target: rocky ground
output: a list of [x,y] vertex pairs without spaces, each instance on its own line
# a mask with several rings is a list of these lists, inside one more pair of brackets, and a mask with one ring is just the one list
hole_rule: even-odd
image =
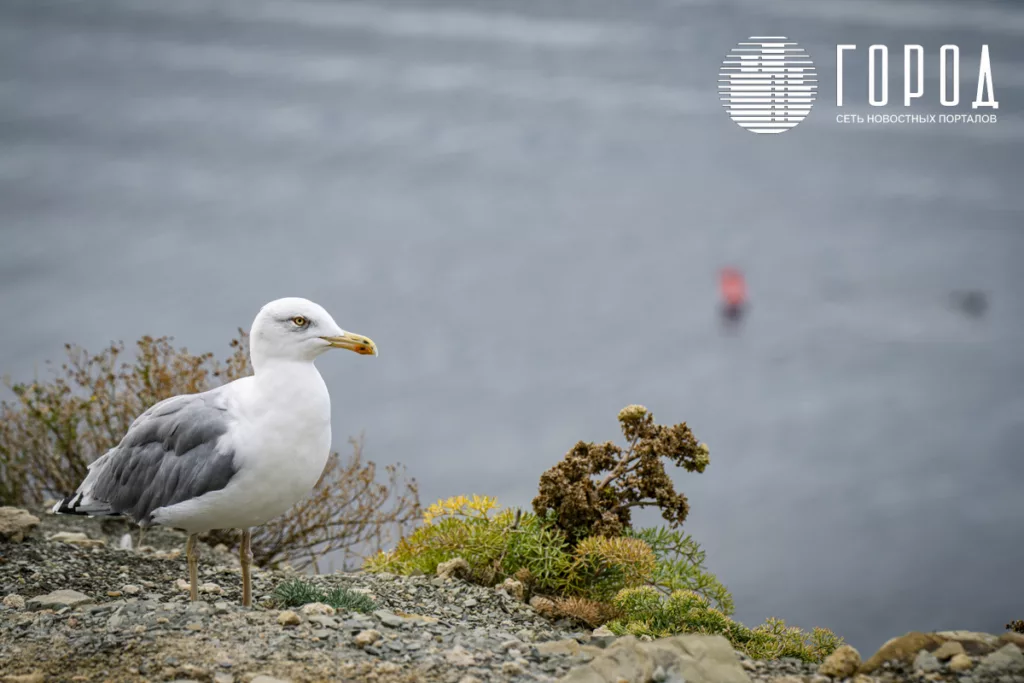
[[342,572],[312,579],[325,589],[341,586],[370,595],[377,607],[369,613],[337,611],[323,604],[283,611],[270,604],[274,588],[295,574],[254,570],[254,609],[241,609],[238,560],[223,548],[204,548],[200,569],[201,601],[188,602],[182,535],[166,530],[148,531],[141,545],[125,523],[38,514],[38,525],[22,512],[0,507],[0,631],[0,681],[194,681],[269,683],[276,681],[386,681],[428,683],[519,683],[524,681],[714,683],[810,683],[898,681],[957,681],[961,683],[1024,683],[1024,635],[963,633],[909,634],[893,640],[864,663],[852,648],[843,648],[821,667],[796,661],[758,662],[744,658],[719,637],[683,636],[649,642],[581,629],[568,622],[551,622],[506,592],[475,586],[451,577],[404,577]]

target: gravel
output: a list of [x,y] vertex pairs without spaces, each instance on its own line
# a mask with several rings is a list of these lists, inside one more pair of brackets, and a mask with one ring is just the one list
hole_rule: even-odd
[[[377,608],[368,615],[318,604],[276,610],[269,598],[277,584],[296,576],[293,572],[253,570],[254,608],[240,608],[241,575],[234,555],[222,549],[203,548],[199,570],[200,602],[188,602],[186,562],[180,552],[184,538],[171,530],[147,532],[145,542],[150,549],[124,548],[125,524],[40,515],[41,525],[23,542],[0,544],[0,681],[158,681],[193,680],[217,683],[291,681],[461,683],[555,681],[599,657],[617,639],[577,627],[567,621],[551,622],[506,592],[472,585],[453,577],[344,573],[307,577],[326,593],[338,587],[361,591],[373,598]],[[855,681],[958,681],[962,683],[1016,683],[1024,680],[1016,668],[1024,658],[1014,644],[1000,650],[972,656],[971,669],[956,673],[930,653],[904,665],[891,665]],[[743,671],[752,682],[825,683],[835,680],[818,674],[818,666],[796,660],[756,661],[736,653]],[[70,543],[48,538],[58,531],[87,534],[87,542]],[[682,679],[659,666],[647,679],[678,683]],[[625,680],[642,680],[627,671]]]

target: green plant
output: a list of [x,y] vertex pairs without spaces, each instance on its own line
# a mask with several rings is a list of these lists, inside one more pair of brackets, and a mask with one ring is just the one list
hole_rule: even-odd
[[757,659],[772,659],[792,657],[811,662],[820,662],[842,644],[842,640],[828,629],[816,628],[809,634],[773,618],[753,630],[731,619],[725,612],[712,606],[707,597],[690,590],[677,590],[666,596],[652,585],[621,590],[612,600],[620,616],[608,623],[608,628],[618,635],[645,635],[656,638],[681,633],[698,633],[723,635],[738,649]]
[[1014,620],[1007,624],[1006,627],[1007,630],[1012,631],[1019,633],[1024,633],[1024,620]]
[[626,534],[644,541],[651,549],[657,560],[648,584],[667,595],[680,590],[689,590],[707,598],[712,605],[727,615],[731,615],[734,610],[734,602],[728,590],[705,566],[705,553],[691,536],[679,530],[655,527],[640,529],[628,529]]
[[630,405],[619,412],[618,421],[627,445],[623,448],[611,442],[598,444],[579,441],[566,455],[563,460],[542,475],[538,494],[532,504],[536,515],[549,520],[564,533],[572,545],[589,536],[617,537],[630,527],[632,508],[657,507],[671,528],[679,527],[688,515],[689,505],[685,495],[676,492],[672,481],[666,472],[664,460],[691,472],[703,472],[709,463],[709,447],[697,441],[686,423],[667,426],[655,424],[653,416],[644,406]]
[[[178,394],[200,392],[251,373],[247,334],[241,329],[225,362],[219,362],[209,353],[197,355],[173,346],[169,337],[142,337],[135,345],[133,357],[125,359],[125,344],[115,342],[96,355],[66,344],[66,361],[58,367],[51,366],[52,378],[25,383],[5,381],[16,400],[0,402],[0,505],[33,506],[73,491],[85,477],[88,464],[118,443],[138,414],[160,400]],[[253,530],[252,550],[256,564],[268,567],[287,561],[299,568],[312,567],[318,570],[318,559],[327,553],[341,556],[343,561],[363,550],[377,551],[396,531],[399,535],[420,512],[416,481],[405,480],[402,468],[389,465],[381,472],[374,463],[363,458],[361,441],[352,440],[352,454],[346,459],[333,452],[311,496],[269,523]],[[239,536],[229,530],[207,534],[208,542],[237,546]]]
[[281,607],[298,607],[311,603],[323,603],[340,610],[347,610],[368,613],[378,608],[373,600],[363,593],[346,589],[342,587],[337,587],[326,593],[311,582],[296,578],[285,581],[278,585],[273,594],[275,604]]
[[431,505],[425,513],[423,525],[401,540],[393,550],[380,552],[366,561],[368,571],[386,571],[405,574],[419,573],[434,574],[439,564],[457,557],[466,560],[470,567],[470,580],[483,585],[493,585],[509,578],[522,579],[529,591],[598,600],[608,599],[623,587],[642,584],[652,576],[656,557],[641,539],[593,537],[571,548],[562,532],[534,514],[505,510],[491,514],[499,506],[493,498],[476,496],[470,498],[459,496]]

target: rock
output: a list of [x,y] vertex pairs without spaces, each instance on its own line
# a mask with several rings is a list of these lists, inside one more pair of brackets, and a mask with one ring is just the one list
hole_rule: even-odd
[[15,543],[21,543],[40,522],[38,518],[24,510],[14,507],[5,506],[0,508],[0,540]]
[[1013,632],[1011,631],[1000,635],[998,640],[1002,643],[1011,643],[1015,645],[1024,652],[1024,633]]
[[727,640],[721,636],[686,634],[657,640],[650,643],[642,643],[633,636],[624,636],[611,645],[590,663],[572,670],[560,683],[590,683],[594,681],[645,683],[650,680],[658,667],[662,667],[670,680],[681,679],[689,683],[749,683],[749,679]]
[[24,598],[17,594],[10,594],[5,596],[2,602],[3,606],[13,609],[20,610],[25,609],[26,604]]
[[1014,644],[1007,644],[998,650],[987,655],[978,663],[977,670],[979,674],[988,674],[992,676],[1008,674],[1024,673],[1024,654]]
[[866,674],[870,674],[881,668],[885,662],[896,661],[909,665],[922,649],[930,651],[937,649],[946,639],[932,633],[911,632],[904,635],[887,641],[871,658],[861,665],[860,672]]
[[525,592],[522,582],[512,578],[506,578],[503,583],[495,587],[495,590],[506,594],[520,602],[524,601]]
[[277,618],[277,623],[282,626],[294,626],[301,623],[301,618],[294,611],[286,610],[280,613]]
[[3,683],[44,683],[45,679],[43,673],[37,671],[29,674],[17,675],[7,675],[2,678]]
[[600,626],[591,633],[591,642],[595,645],[603,648],[613,643],[617,638],[616,634],[610,630],[607,626]]
[[83,547],[101,547],[107,545],[104,539],[91,539],[85,533],[79,532],[65,532],[56,533],[48,537],[48,540],[52,542],[60,542]]
[[939,661],[945,661],[958,654],[964,654],[965,650],[962,644],[958,641],[947,641],[932,653]]
[[556,604],[548,598],[541,596],[533,596],[529,602],[529,604],[537,613],[546,618],[551,619],[557,618],[558,614],[558,610]]
[[405,626],[406,620],[386,610],[376,610],[372,614],[379,619],[383,625],[392,628],[401,628]]
[[467,674],[459,679],[458,683],[483,683],[480,679],[474,676]]
[[941,669],[941,664],[936,656],[926,650],[921,650],[915,658],[913,664],[913,668],[915,672],[930,673],[937,671]]
[[989,654],[999,648],[1001,644],[998,637],[990,634],[978,632],[959,630],[961,631],[946,631],[938,632],[934,634],[946,641],[953,641],[958,642],[964,647],[965,653],[971,656],[977,656]]
[[952,656],[949,660],[947,664],[948,669],[953,672],[960,672],[970,669],[973,665],[972,661],[965,653],[959,653]]
[[845,678],[853,676],[861,665],[861,658],[859,652],[851,646],[847,645],[843,645],[825,659],[818,669],[818,674],[838,678]]
[[215,583],[209,582],[198,585],[198,593],[220,595],[225,592],[222,587]]
[[466,667],[473,665],[476,661],[474,655],[461,646],[457,645],[445,653],[445,660],[449,663],[455,666]]
[[28,607],[33,610],[48,609],[58,610],[67,607],[72,607],[93,602],[92,598],[77,591],[71,590],[58,590],[45,595],[30,598],[27,602]]
[[189,582],[183,579],[175,579],[174,587],[177,591],[182,592],[190,592],[191,587]]
[[575,640],[570,638],[561,640],[542,642],[538,643],[534,646],[539,653],[543,655],[565,655],[574,656],[579,654],[581,650],[580,644]]
[[251,679],[249,683],[292,683],[291,679],[281,679],[269,676],[263,675],[258,675]]
[[141,587],[131,584],[126,584],[119,589],[125,595],[138,595],[141,591]]
[[328,616],[336,614],[336,610],[332,606],[318,602],[304,604],[301,609],[301,610],[304,615],[326,615]]
[[465,579],[469,577],[471,571],[469,563],[464,558],[454,558],[446,562],[439,563],[437,567],[437,576],[441,578],[450,578]]
[[518,662],[510,661],[502,662],[501,670],[503,674],[510,676],[519,676],[526,672]]
[[379,631],[372,629],[362,631],[355,636],[354,642],[357,646],[362,648],[372,645],[381,639],[381,634]]

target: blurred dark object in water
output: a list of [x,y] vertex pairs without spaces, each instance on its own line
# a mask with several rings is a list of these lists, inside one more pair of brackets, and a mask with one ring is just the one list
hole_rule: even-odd
[[966,314],[973,317],[981,317],[987,311],[988,305],[988,299],[986,293],[976,290],[953,291],[951,298],[953,305]]

